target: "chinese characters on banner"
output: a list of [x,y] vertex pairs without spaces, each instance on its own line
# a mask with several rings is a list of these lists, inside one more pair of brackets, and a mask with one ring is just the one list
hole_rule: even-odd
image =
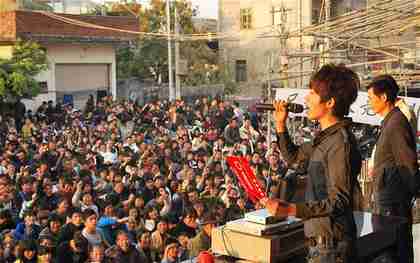
[[228,164],[235,174],[238,179],[240,184],[244,189],[248,195],[251,200],[255,203],[257,202],[266,196],[259,183],[248,162],[245,158],[237,156],[227,156],[226,160]]
[[[373,112],[368,104],[368,99],[367,92],[359,91],[357,99],[352,105],[350,111],[349,117],[351,117],[354,122],[363,123],[373,125],[381,125],[381,118]],[[280,89],[276,89],[276,100],[287,100],[294,103],[305,104],[305,97],[309,89],[300,89],[282,88]],[[418,119],[420,116],[420,98],[410,97],[401,97],[405,101],[407,105],[411,107],[415,114]],[[305,115],[306,112],[299,114],[290,114],[293,115]],[[416,128],[420,130],[420,125]]]

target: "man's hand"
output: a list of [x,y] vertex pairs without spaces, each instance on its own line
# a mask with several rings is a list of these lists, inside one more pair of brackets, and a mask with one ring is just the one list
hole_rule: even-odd
[[273,105],[275,109],[274,115],[275,119],[276,127],[277,132],[284,132],[286,128],[286,121],[288,117],[287,102],[285,101],[275,101],[273,104]]
[[288,202],[278,199],[269,199],[265,201],[265,206],[269,213],[274,216],[277,217],[281,218],[285,218],[288,216],[295,216],[296,214],[296,205],[288,203]]

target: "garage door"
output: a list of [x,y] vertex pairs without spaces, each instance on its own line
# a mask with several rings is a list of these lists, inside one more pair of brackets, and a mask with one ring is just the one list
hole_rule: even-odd
[[109,69],[109,64],[56,64],[55,69],[57,99],[62,99],[66,95],[73,95],[74,104],[80,107],[83,106],[88,97],[89,94],[93,94],[96,98],[96,92],[99,90],[110,90]]

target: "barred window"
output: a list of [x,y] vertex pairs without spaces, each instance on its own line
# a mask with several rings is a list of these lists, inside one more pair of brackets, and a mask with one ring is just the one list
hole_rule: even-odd
[[245,60],[237,60],[236,63],[236,82],[243,82],[247,81],[247,61]]
[[251,29],[252,27],[252,10],[251,8],[247,8],[245,9],[241,9],[240,12],[240,20],[241,18],[240,25],[240,29],[242,30]]
[[288,10],[283,7],[272,7],[272,25],[276,26],[281,25],[285,23],[287,23],[287,14]]

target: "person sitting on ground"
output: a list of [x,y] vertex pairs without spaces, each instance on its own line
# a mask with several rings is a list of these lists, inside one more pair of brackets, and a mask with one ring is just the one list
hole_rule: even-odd
[[105,255],[111,259],[113,263],[137,263],[140,258],[140,254],[138,250],[133,246],[129,243],[129,238],[126,232],[119,230],[116,236],[116,244],[110,248],[105,251]]
[[88,257],[88,248],[89,242],[84,237],[80,231],[75,232],[73,237],[70,241],[66,241],[60,244],[57,249],[56,256],[56,262],[65,263],[84,263]]
[[162,263],[173,263],[178,262],[178,254],[179,244],[177,240],[172,238],[170,238],[169,240],[168,238],[165,248],[164,256],[161,262]]
[[202,224],[201,222],[202,229],[191,241],[191,246],[190,255],[189,253],[190,258],[193,258],[198,256],[200,252],[204,251],[208,251],[211,247],[211,234],[213,229],[217,224],[217,219],[212,213],[208,212],[203,216]]

